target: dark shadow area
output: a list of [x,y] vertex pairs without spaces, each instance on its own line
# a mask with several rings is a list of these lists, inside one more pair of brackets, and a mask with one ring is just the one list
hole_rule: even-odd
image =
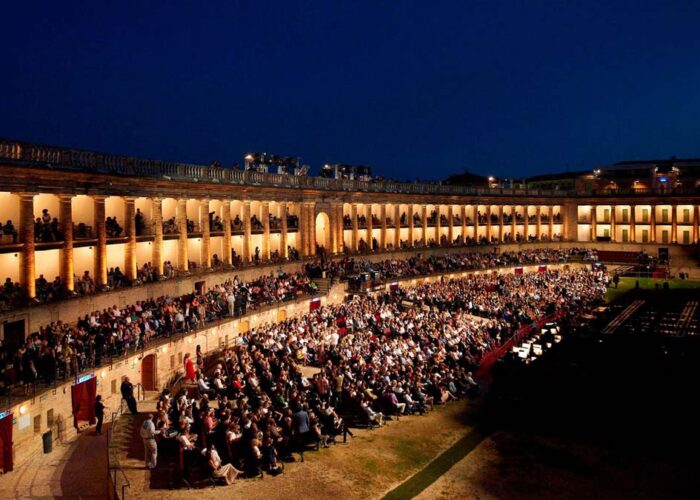
[[[563,341],[531,364],[500,362],[494,367],[492,387],[484,407],[484,419],[501,431],[493,437],[501,460],[499,473],[507,480],[509,467],[538,466],[565,473],[566,477],[588,479],[611,473],[631,475],[646,468],[648,463],[659,464],[658,470],[674,471],[671,475],[652,474],[643,478],[650,490],[633,492],[642,496],[652,495],[651,491],[662,492],[661,496],[683,496],[700,488],[700,481],[693,472],[700,462],[697,452],[700,441],[700,411],[696,402],[697,384],[700,379],[700,338],[691,335],[677,336],[661,333],[661,324],[668,331],[669,321],[695,321],[682,314],[688,303],[700,299],[700,293],[691,290],[661,291],[634,291],[623,297],[610,313],[588,327],[566,332]],[[629,318],[614,335],[599,334],[601,327],[614,318],[625,305],[641,296],[651,305],[644,312],[646,317],[641,324],[639,314]],[[528,488],[525,484],[518,485],[523,495],[535,494],[539,488],[534,477]],[[610,486],[600,482],[599,493],[604,496]]]
[[[60,473],[60,486],[63,498],[96,498],[103,499],[109,497],[109,487],[107,473],[107,446],[106,435],[110,428],[112,423],[105,423],[101,435],[95,434],[94,427],[82,431],[76,441],[70,444],[72,452],[60,461],[65,464]],[[92,477],[88,482],[85,477]]]

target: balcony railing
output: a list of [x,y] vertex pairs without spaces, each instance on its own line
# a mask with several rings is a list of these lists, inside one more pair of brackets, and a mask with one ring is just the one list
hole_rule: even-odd
[[0,139],[0,160],[39,167],[50,167],[83,172],[134,177],[146,177],[185,180],[214,183],[269,186],[273,187],[356,192],[370,192],[437,195],[514,196],[562,197],[567,196],[606,196],[691,195],[697,195],[700,190],[695,188],[677,188],[663,191],[648,189],[572,191],[568,190],[487,188],[464,186],[443,185],[436,183],[406,183],[391,181],[367,181],[313,177],[304,177],[272,173],[263,173],[139,158]]
[[567,191],[544,190],[540,189],[529,190],[497,188],[483,188],[463,186],[444,185],[432,183],[405,183],[390,181],[368,181],[295,176],[282,174],[245,171],[199,165],[145,159],[14,141],[0,139],[0,159],[40,167],[50,167],[83,172],[134,177],[144,177],[174,179],[216,183],[270,186],[285,188],[312,189],[355,192],[372,192],[414,194],[457,195],[567,196]]

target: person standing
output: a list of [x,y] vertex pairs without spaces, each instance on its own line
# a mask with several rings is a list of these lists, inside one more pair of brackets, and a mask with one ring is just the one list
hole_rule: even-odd
[[235,295],[233,291],[232,291],[228,294],[227,299],[228,307],[229,311],[229,315],[234,318],[235,312],[235,303],[236,299]]
[[189,381],[194,382],[196,378],[196,374],[194,366],[189,353],[186,353],[183,362],[184,363],[185,379]]
[[130,412],[134,415],[138,414],[137,407],[137,402],[134,396],[134,387],[127,376],[125,376],[121,385],[121,391],[122,397],[127,403]]
[[146,468],[151,469],[155,469],[157,465],[157,445],[155,437],[159,432],[155,430],[155,425],[153,421],[153,414],[148,414],[146,419],[141,426],[140,433],[144,446],[144,459]]
[[97,419],[96,430],[96,434],[101,434],[102,427],[103,423],[105,406],[102,402],[102,395],[97,395],[95,399],[94,407],[95,415]]

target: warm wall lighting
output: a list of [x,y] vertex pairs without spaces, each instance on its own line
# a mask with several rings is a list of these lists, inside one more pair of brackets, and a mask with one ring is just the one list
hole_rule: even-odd
[[101,374],[101,378],[105,378],[107,373],[106,370],[102,370],[100,376]]
[[20,415],[24,415],[27,411],[27,409],[25,405],[21,405],[19,409],[19,411]]

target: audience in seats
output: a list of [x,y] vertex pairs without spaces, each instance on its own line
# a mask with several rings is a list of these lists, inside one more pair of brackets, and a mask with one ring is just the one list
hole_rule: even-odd
[[[483,355],[508,339],[522,325],[528,324],[556,310],[573,317],[597,305],[604,296],[608,277],[604,271],[577,270],[571,271],[500,275],[482,274],[469,279],[443,280],[389,293],[358,297],[277,323],[259,325],[240,337],[235,345],[218,353],[210,371],[197,373],[203,392],[192,401],[184,388],[173,398],[165,390],[159,401],[158,423],[170,439],[179,440],[183,448],[205,451],[212,472],[221,468],[220,476],[230,474],[231,481],[242,472],[252,477],[265,470],[272,474],[281,473],[280,460],[311,447],[330,446],[352,425],[381,426],[406,414],[424,414],[434,407],[475,393],[479,388],[472,375]],[[318,368],[310,380],[302,369],[303,364]],[[211,464],[211,449],[223,451]]]

